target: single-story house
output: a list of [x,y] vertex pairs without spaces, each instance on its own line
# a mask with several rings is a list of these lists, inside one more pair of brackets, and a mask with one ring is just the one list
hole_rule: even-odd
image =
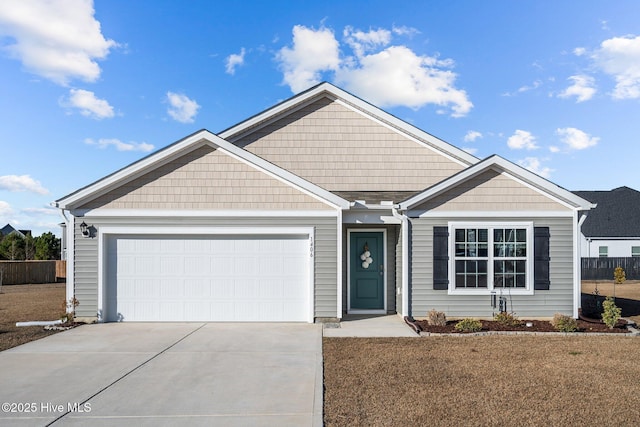
[[624,186],[608,191],[574,191],[575,194],[598,205],[589,212],[581,228],[581,249],[582,257],[640,257],[640,191]]
[[423,317],[433,308],[451,317],[492,317],[491,294],[509,296],[512,308],[520,318],[549,318],[558,312],[577,317],[580,300],[580,213],[593,207],[590,202],[519,166],[495,155],[481,160],[328,83],[322,83],[215,135],[203,129],[54,202],[66,219],[68,261],[67,298],[78,298],[77,317],[102,321],[288,321],[315,322],[340,319],[347,314],[394,314]]

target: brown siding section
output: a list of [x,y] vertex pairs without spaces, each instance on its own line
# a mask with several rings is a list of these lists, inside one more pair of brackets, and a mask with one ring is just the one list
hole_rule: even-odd
[[476,177],[462,183],[443,194],[435,197],[415,208],[416,210],[435,211],[514,211],[518,210],[529,211],[549,211],[568,210],[568,208],[556,202],[507,176],[501,174],[493,170],[489,170]]
[[440,153],[426,147],[375,121],[336,102],[323,98],[251,133],[233,142],[243,148],[330,191],[420,191],[460,171],[464,167]]
[[147,209],[266,209],[277,210],[300,209],[331,209],[328,205],[248,165],[229,156],[221,151],[207,145],[199,148],[150,172],[143,176],[121,186],[81,207],[86,208]]

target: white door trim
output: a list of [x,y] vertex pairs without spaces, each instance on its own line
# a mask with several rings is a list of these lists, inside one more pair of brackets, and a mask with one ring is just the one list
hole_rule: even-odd
[[[386,314],[388,305],[387,298],[387,273],[388,267],[387,238],[387,228],[348,228],[347,231],[347,307],[347,314]],[[384,302],[383,309],[379,310],[373,310],[351,309],[351,288],[350,284],[351,256],[351,241],[350,237],[352,233],[357,233],[359,232],[382,232],[383,236],[383,263],[384,267],[383,276],[383,296]]]
[[314,300],[315,290],[314,275],[315,231],[314,227],[177,227],[137,226],[100,226],[98,232],[98,322],[105,322],[106,297],[105,299],[107,270],[106,265],[107,250],[106,246],[108,238],[115,235],[131,236],[136,235],[195,235],[212,235],[257,235],[307,235],[309,242],[309,254],[310,258],[309,267],[308,310],[307,323],[314,323]]

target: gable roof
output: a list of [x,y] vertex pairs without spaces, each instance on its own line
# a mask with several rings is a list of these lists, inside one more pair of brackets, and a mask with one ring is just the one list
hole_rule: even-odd
[[9,223],[2,228],[0,230],[0,236],[6,236],[11,234],[14,233],[23,238],[31,234],[31,230],[20,230],[16,229],[12,226]]
[[488,170],[494,170],[500,173],[505,172],[514,177],[522,181],[531,187],[555,199],[559,202],[570,208],[580,210],[589,210],[595,206],[586,200],[522,167],[511,162],[497,155],[492,155],[431,187],[399,204],[401,210],[409,210],[432,198],[437,196],[445,192],[459,184],[479,175]]
[[433,149],[454,158],[459,162],[467,166],[477,163],[479,159],[463,150],[448,143],[404,121],[381,109],[359,98],[354,95],[327,82],[323,82],[282,102],[235,125],[222,131],[218,135],[223,139],[233,142],[254,131],[259,128],[275,121],[283,116],[312,103],[324,97],[334,100],[338,100],[352,108],[374,119],[379,121]]
[[596,238],[594,237],[636,238],[640,238],[640,192],[631,188],[624,186],[608,191],[574,191],[575,194],[592,202],[597,204],[596,208],[590,211],[581,228],[585,237]]
[[226,141],[206,130],[201,130],[191,135],[147,156],[140,160],[66,196],[53,202],[53,206],[63,209],[73,209],[123,184],[143,175],[173,159],[185,154],[198,147],[207,144],[272,176],[298,189],[309,193],[329,204],[344,209],[349,208],[349,202],[332,193],[317,186],[257,156]]

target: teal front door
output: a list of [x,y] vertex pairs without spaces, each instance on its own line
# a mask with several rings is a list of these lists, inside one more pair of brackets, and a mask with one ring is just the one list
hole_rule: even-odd
[[350,282],[350,310],[384,310],[384,268],[385,264],[384,255],[384,232],[352,231],[349,238],[350,250],[349,270]]

